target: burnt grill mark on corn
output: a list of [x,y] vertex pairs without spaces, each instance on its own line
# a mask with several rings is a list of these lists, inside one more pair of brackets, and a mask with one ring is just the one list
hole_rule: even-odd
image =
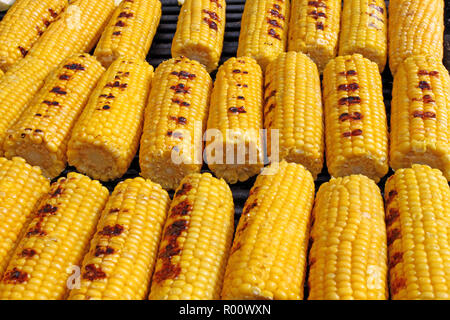
[[229,112],[236,114],[245,113],[247,113],[247,111],[246,111],[244,106],[239,106],[241,107],[231,107],[229,108]]
[[243,212],[244,215],[248,214],[250,211],[258,206],[258,203],[256,199],[252,202],[252,203],[245,206]]
[[[285,20],[285,16],[278,11],[273,9],[272,8],[269,12],[271,15],[282,20]],[[274,7],[276,6],[278,5],[274,5]],[[278,10],[280,9],[278,8],[277,8]]]
[[45,217],[49,215],[55,215],[59,207],[53,206],[50,204],[46,204],[38,210],[36,216],[41,218]]
[[49,26],[51,23],[47,20],[44,19],[43,22],[45,26],[45,27],[49,27]]
[[223,6],[219,3],[219,0],[210,0],[211,3],[215,3],[219,9],[220,8]]
[[159,253],[158,258],[163,259],[170,259],[174,256],[179,255],[181,252],[181,250],[176,243],[170,243]]
[[394,268],[398,263],[402,262],[403,258],[403,253],[401,252],[397,252],[393,254],[389,261],[389,268]]
[[191,184],[187,183],[183,183],[183,184],[180,189],[176,192],[175,197],[178,197],[187,194],[191,189],[192,191],[193,186]]
[[58,17],[58,13],[56,12],[51,8],[49,8],[48,11],[49,11],[52,18],[54,18]]
[[60,196],[63,192],[63,188],[60,186],[58,186],[56,190],[50,194],[50,197],[53,198]]
[[111,107],[107,105],[105,105],[101,108],[104,110],[109,110]]
[[133,13],[121,12],[118,17],[119,18],[130,18],[134,16],[134,14]]
[[126,83],[121,83],[118,81],[114,81],[116,82],[112,82],[105,85],[105,87],[118,88],[124,89],[128,87],[128,84]]
[[399,214],[399,209],[395,208],[390,208],[387,215],[386,220],[386,224],[388,227],[392,225],[399,217],[400,213]]
[[109,213],[115,213],[120,212],[120,209],[118,208],[111,208],[109,211]]
[[71,63],[73,64],[68,64],[64,66],[65,69],[81,71],[86,69],[85,68],[82,64],[76,63]]
[[180,106],[184,106],[186,107],[190,106],[190,103],[183,101],[177,98],[172,98],[172,102],[173,102],[180,105]]
[[323,22],[317,22],[316,25],[316,29],[319,30],[324,30],[325,26],[324,26]]
[[204,9],[203,8],[203,12],[209,15],[211,19],[216,21],[220,22],[221,20],[217,14],[216,12],[215,14],[215,12]]
[[121,20],[119,20],[115,25],[115,26],[120,27],[124,27],[127,25]]
[[431,71],[423,70],[419,70],[418,73],[419,76],[422,76],[427,75],[432,76],[439,77],[439,72],[437,71]]
[[268,32],[269,36],[270,36],[276,39],[281,40],[281,38],[279,34],[278,35],[274,29],[270,28]]
[[353,76],[357,75],[357,72],[354,70],[347,70],[349,71],[344,71],[339,73],[339,75],[344,76]]
[[237,99],[240,100],[245,100],[245,97],[243,96],[237,96]]
[[169,116],[169,119],[173,121],[176,121],[177,125],[178,124],[186,125],[188,121],[185,117],[179,117],[173,116]]
[[183,216],[188,215],[192,212],[193,208],[193,207],[190,202],[187,199],[183,201],[172,207],[171,211],[171,215],[172,217],[179,216]]
[[30,258],[31,258],[37,254],[36,250],[35,250],[31,248],[25,248],[25,250],[24,248],[20,254],[21,257]]
[[382,7],[378,6],[375,4],[371,3],[370,5],[369,3],[369,7],[373,8],[379,12],[383,14],[384,13],[384,9]]
[[316,7],[316,8],[320,7],[327,8],[326,4],[320,1],[309,1],[308,4],[308,6]]
[[29,274],[25,272],[20,270],[15,267],[11,270],[6,272],[3,278],[3,282],[9,284],[18,284],[26,282],[29,280]]
[[18,48],[20,51],[23,57],[24,57],[28,54],[28,50],[27,50],[24,48],[20,46]]
[[44,100],[42,103],[50,106],[58,106],[60,105],[59,102],[55,101]]
[[97,245],[95,249],[95,251],[94,255],[97,257],[99,257],[101,255],[107,255],[114,254],[115,252],[114,248],[113,248],[109,246],[103,246]]
[[186,71],[182,71],[178,72],[176,71],[174,71],[170,74],[173,75],[177,76],[181,79],[187,79],[191,80],[195,78],[197,76],[194,74],[192,74]]
[[42,219],[40,219],[33,228],[29,229],[26,235],[26,237],[29,237],[37,235],[38,236],[44,236],[48,234],[43,230],[42,229]]
[[347,92],[351,91],[355,91],[359,89],[359,84],[357,83],[352,83],[350,84],[342,84],[338,86],[338,91],[347,91]]
[[352,106],[350,105],[360,104],[361,102],[361,98],[358,96],[348,96],[350,97],[345,97],[340,99],[338,103],[340,105],[345,105]]
[[400,229],[396,228],[395,229],[389,230],[387,234],[387,245],[389,246],[394,243],[394,241],[400,238],[401,234]]
[[103,94],[98,97],[109,99],[114,99],[115,97],[115,96],[111,94],[107,95],[109,94]]
[[403,278],[398,278],[393,281],[392,282],[392,290],[393,294],[397,294],[401,289],[405,288],[406,284],[406,279],[402,277]]
[[44,32],[41,30],[40,29],[37,25],[36,27],[36,31],[37,29],[38,36],[42,36]]
[[121,31],[116,31],[112,33],[113,35],[117,36],[121,35]]
[[360,129],[356,129],[350,132],[345,132],[341,135],[343,135],[343,137],[347,137],[358,136],[362,135],[363,131]]
[[314,10],[308,13],[308,15],[309,15],[315,19],[315,20],[319,19],[319,17],[327,18],[326,14],[322,12],[318,12],[317,10]]
[[436,114],[434,112],[428,111],[425,112],[421,110],[417,110],[413,112],[413,116],[414,118],[429,119],[434,119],[436,118]]
[[419,88],[423,90],[431,90],[431,85],[426,81],[420,81],[418,85],[418,89]]
[[57,86],[53,88],[50,92],[55,93],[61,95],[65,95],[68,93],[61,88],[62,87]]
[[181,93],[185,94],[190,93],[190,88],[181,83],[178,84],[174,86],[171,86],[170,89],[175,91],[175,93]]
[[390,204],[398,194],[399,193],[395,190],[391,190],[387,195],[386,201],[386,205]]
[[204,19],[203,17],[203,21],[205,21],[208,25],[210,29],[217,30],[218,28],[217,23],[215,22],[211,19],[205,17]]
[[119,224],[115,224],[114,226],[105,226],[99,233],[100,235],[109,236],[118,236],[122,234],[124,230],[124,228],[123,226]]
[[36,113],[35,116],[40,117],[43,115],[39,113]]
[[70,78],[70,76],[66,74],[63,74],[59,76],[59,79],[62,80],[69,80]]
[[183,232],[184,231],[188,229],[188,221],[186,220],[177,220],[167,227],[165,234],[165,236],[166,238],[171,237],[179,237]]
[[177,278],[181,271],[181,267],[179,265],[175,265],[167,261],[168,262],[164,262],[162,267],[161,270],[157,271],[154,276],[155,283],[159,283],[165,280],[169,279],[173,279]]
[[283,27],[277,20],[273,19],[267,18],[267,23],[277,28],[283,29]]
[[95,264],[89,264],[85,266],[85,271],[83,274],[83,279],[86,279],[92,281],[100,279],[105,279],[107,276],[105,272],[100,268],[102,267],[96,267]]
[[339,120],[343,122],[344,121],[351,120],[349,121],[356,120],[360,120],[364,117],[363,116],[360,112],[354,112],[351,114],[347,113],[343,113],[339,116]]

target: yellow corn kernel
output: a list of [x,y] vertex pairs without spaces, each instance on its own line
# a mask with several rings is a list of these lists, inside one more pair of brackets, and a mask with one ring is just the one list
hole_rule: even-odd
[[384,0],[344,0],[344,4],[342,14],[340,38],[339,47],[339,55],[349,55],[357,53],[361,54],[372,61],[377,63],[380,73],[384,70],[387,58],[387,12]]
[[96,48],[94,54],[106,68],[115,60],[121,56],[137,57],[144,60],[150,47],[161,17],[161,2],[158,0],[135,0],[133,1],[124,1],[117,7],[114,13],[102,35]]
[[97,42],[109,19],[115,8],[114,0],[73,0],[58,20],[53,23],[33,47],[29,52],[29,55],[40,59],[51,66],[55,66],[73,54],[81,52],[90,52]]
[[9,69],[12,65],[25,56],[33,45],[42,35],[47,29],[59,16],[62,11],[68,6],[68,0],[17,0],[2,19],[0,23],[0,69],[5,70]]
[[341,0],[320,0],[316,1],[302,0],[292,0],[291,11],[291,15],[289,25],[288,50],[293,51],[302,52],[308,55],[317,65],[319,72],[322,73],[328,62],[336,56],[340,28]]
[[113,299],[142,300],[146,298],[151,277],[155,263],[160,239],[170,202],[169,194],[155,183],[139,178],[129,179],[118,184],[105,207],[98,225],[96,233],[91,242],[90,249],[83,262],[81,272],[80,288],[70,291],[69,300],[102,299]]
[[177,28],[173,40],[171,49],[172,57],[185,56],[191,59],[199,61],[210,72],[216,69],[218,65],[222,51],[223,45],[225,26],[226,0],[185,0],[181,9],[178,19]]
[[64,61],[47,79],[43,87],[35,97],[16,123],[10,128],[4,145],[5,157],[10,158],[17,156],[23,157],[32,165],[40,166],[44,175],[50,178],[55,178],[65,169],[67,162],[66,152],[71,130],[87,102],[90,94],[104,70],[100,63],[94,58],[86,54],[78,54]]
[[259,173],[263,166],[263,158],[262,121],[263,75],[260,67],[252,57],[243,57],[239,58],[229,58],[219,69],[211,96],[209,115],[207,127],[208,131],[207,144],[205,151],[209,168],[220,178],[224,178],[228,183],[235,183],[239,181],[245,181],[249,178]]
[[35,207],[38,201],[49,189],[49,182],[45,177],[41,175],[41,170],[37,167],[33,167],[26,163],[24,159],[17,157],[10,160],[0,157],[0,277],[2,276],[12,255],[16,241],[20,236],[21,231],[32,211]]
[[153,68],[145,61],[138,58],[122,58],[116,60],[102,77],[92,95],[85,109],[74,127],[68,146],[67,156],[70,165],[74,166],[80,171],[96,179],[106,181],[118,178],[125,174],[137,151],[141,135],[144,118],[144,111],[153,74]]
[[288,27],[290,8],[290,1],[268,0],[247,0],[245,4],[244,10],[241,22],[241,29],[239,39],[237,54],[238,57],[249,56],[257,60],[263,71],[269,63],[276,59],[279,54],[286,51],[286,47],[288,32]]
[[[291,51],[280,54],[276,60],[269,64],[265,75],[264,126],[268,131],[267,143],[269,156],[272,157],[272,151],[277,152],[280,159],[304,165],[312,174],[315,179],[322,169],[324,153],[324,130],[320,78],[316,65],[304,54]],[[277,143],[278,147],[272,144]]]
[[226,270],[222,293],[222,299],[252,299],[298,300],[303,298],[309,232],[310,216],[314,199],[314,182],[310,173],[301,165],[282,161],[271,165],[258,177],[245,204],[243,213],[240,219]]
[[397,68],[402,61],[412,55],[433,55],[437,60],[441,61],[443,57],[444,12],[444,0],[396,0],[390,2],[389,9],[389,63],[392,74],[396,73]]
[[390,284],[391,297],[395,300],[408,299],[433,299],[446,300],[450,299],[450,245],[449,241],[450,209],[450,189],[446,179],[439,170],[433,169],[426,165],[413,165],[412,168],[398,170],[393,176],[388,179],[385,189],[387,234],[387,240],[389,256]]
[[19,241],[6,270],[0,282],[0,300],[45,300],[64,299],[68,292],[68,287],[76,285],[77,269],[89,244],[89,240],[95,231],[95,227],[109,194],[108,190],[99,183],[77,173],[72,172],[65,178],[61,178],[51,186],[49,193],[44,196],[32,216],[31,221],[23,235]]
[[191,60],[185,57],[178,57],[163,62],[156,68],[153,83],[145,113],[145,118],[143,134],[141,140],[139,160],[142,176],[162,185],[166,189],[175,189],[183,177],[191,173],[199,173],[202,166],[202,142],[203,132],[206,125],[208,106],[212,83],[211,77],[203,66],[195,60]]
[[325,122],[326,152],[327,166],[331,175],[335,177],[344,176],[352,174],[363,174],[378,182],[380,178],[388,173],[388,136],[386,114],[382,91],[382,83],[377,64],[358,54],[348,56],[340,56],[332,60],[327,66],[324,72],[323,90]]
[[441,170],[446,178],[450,181],[450,78],[448,72],[441,62],[431,56],[413,56],[408,58],[400,64],[394,79],[391,119],[390,162],[391,167],[395,170],[402,168],[409,167],[414,163],[425,164]]
[[169,210],[169,215],[165,225],[152,282],[149,299],[154,300],[168,300],[181,299],[185,300],[202,299],[219,299],[222,286],[226,263],[231,245],[234,229],[234,207],[231,191],[224,180],[215,178],[209,173],[200,174],[196,173],[185,176],[176,192]]
[[384,300],[388,299],[387,276],[387,255],[385,218],[383,200],[379,189],[373,180],[361,175],[352,175],[341,178],[334,178],[320,187],[316,199],[312,217],[313,221],[310,238],[309,273],[309,300]]

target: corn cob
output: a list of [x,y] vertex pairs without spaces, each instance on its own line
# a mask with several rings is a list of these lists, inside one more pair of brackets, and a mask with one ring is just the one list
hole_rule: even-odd
[[0,69],[6,70],[19,60],[26,56],[29,50],[33,45],[42,35],[49,25],[55,21],[68,4],[67,0],[45,0],[41,1],[31,0],[17,0],[14,4],[8,11],[0,23]]
[[104,181],[112,180],[121,177],[127,170],[138,148],[144,117],[144,111],[153,74],[153,68],[145,61],[138,58],[128,58],[122,57],[114,62],[100,80],[89,101],[74,128],[68,146],[67,156],[70,165],[74,166],[80,171],[96,179]]
[[219,299],[223,281],[223,277],[234,230],[234,207],[231,191],[224,180],[218,180],[208,173],[200,174],[196,173],[185,176],[176,192],[169,210],[169,216],[166,222],[154,274],[149,298],[153,300],[164,299],[183,299],[187,300],[198,299]]
[[66,166],[67,160],[66,153],[67,145],[73,125],[87,102],[90,94],[104,70],[100,63],[94,58],[86,54],[78,54],[64,61],[47,79],[43,87],[33,100],[29,107],[24,112],[16,123],[10,128],[4,145],[5,155],[8,159],[14,156],[24,157],[31,165],[40,166],[44,175],[50,178],[54,178],[60,174]]
[[442,63],[432,56],[411,56],[399,65],[394,81],[391,120],[390,165],[394,170],[410,166],[414,163],[426,164],[443,172],[445,177],[450,181],[450,77]]
[[336,177],[354,174],[363,174],[377,182],[388,172],[388,138],[386,114],[383,99],[381,78],[377,65],[359,54],[349,56],[340,56],[332,60],[327,66],[324,72],[324,90],[323,95],[325,107],[325,133],[327,150],[326,155],[328,169],[331,175]]
[[79,174],[72,172],[65,178],[61,178],[51,186],[49,193],[43,197],[39,205],[34,213],[25,233],[19,241],[0,283],[0,300],[36,300],[61,299],[65,298],[71,284],[71,269],[80,263],[86,250],[100,214],[109,195],[108,190],[99,183]]
[[202,143],[203,131],[206,125],[208,106],[212,83],[211,78],[204,67],[197,62],[184,57],[178,57],[163,62],[156,69],[152,88],[150,93],[146,110],[143,134],[141,139],[140,154],[139,158],[142,176],[151,179],[166,189],[175,189],[183,177],[191,173],[199,173],[202,165]]
[[450,245],[448,233],[450,222],[450,189],[448,183],[439,170],[433,169],[426,165],[413,165],[412,168],[398,170],[395,174],[388,179],[385,189],[387,236],[389,259],[391,297],[395,300],[404,299],[450,299]]
[[342,13],[342,17],[339,48],[339,55],[349,55],[357,53],[361,54],[372,61],[377,63],[380,72],[384,71],[387,57],[387,12],[384,0],[345,0]]
[[76,53],[83,52],[90,52],[93,47],[97,42],[109,19],[115,8],[114,0],[73,0],[58,20],[53,23],[29,52],[29,55],[38,58],[52,66],[60,64],[63,60]]
[[[293,52],[281,53],[274,62],[270,63],[266,71],[265,84],[264,126],[268,131],[268,153],[272,158],[272,142],[279,143],[279,159],[302,164],[311,172],[314,178],[321,172],[323,164],[324,142],[323,114],[322,107],[321,90],[319,74],[316,65],[305,54]],[[279,140],[272,141],[272,130],[278,130]]]
[[301,165],[282,161],[271,165],[258,177],[245,204],[237,229],[226,271],[222,294],[223,299],[273,299],[280,300],[303,299],[304,283],[309,230],[310,214],[314,199],[314,182],[310,173]]
[[122,2],[116,9],[101,37],[94,54],[104,66],[108,67],[116,59],[121,56],[137,57],[144,60],[150,47],[161,17],[161,2],[158,0],[134,0],[133,2],[127,1]]
[[171,46],[172,57],[185,56],[191,59],[199,61],[210,72],[216,69],[218,65],[222,51],[225,27],[225,22],[226,0],[185,0],[179,15],[176,32]]
[[15,247],[16,242],[22,229],[40,197],[48,191],[49,187],[49,181],[41,175],[41,170],[37,167],[32,167],[21,158],[16,157],[11,160],[0,158],[0,224],[1,228],[0,235],[0,277],[2,276]]
[[288,50],[302,52],[308,55],[317,64],[319,72],[322,73],[327,63],[336,56],[340,26],[341,0],[320,0],[316,1],[302,0],[292,0],[291,11],[291,15],[289,25]]
[[387,261],[386,230],[383,201],[379,188],[371,179],[361,175],[353,175],[340,178],[334,178],[321,186],[317,195],[313,213],[313,222],[310,238],[309,276],[308,280],[310,300],[354,300],[386,300],[388,296],[387,281]]
[[10,126],[15,123],[27,105],[42,86],[46,77],[51,70],[44,62],[37,58],[32,57],[28,57],[19,61],[6,72],[4,76],[0,78],[0,146],[0,155],[3,155],[3,145],[7,135],[7,131]]
[[431,55],[440,61],[443,59],[443,44],[444,22],[443,18],[444,0],[397,0],[391,2],[389,6],[389,63],[392,74],[395,74],[398,66],[401,62],[410,56],[415,55]]
[[98,299],[119,299],[142,300],[147,297],[148,288],[155,263],[159,242],[169,206],[170,200],[168,193],[156,184],[138,177],[134,179],[129,179],[118,184],[110,198],[104,210],[88,253],[85,257],[82,266],[80,288],[71,291],[69,300]]
[[241,29],[239,39],[237,54],[238,57],[245,56],[249,56],[255,58],[263,70],[264,70],[269,63],[277,58],[278,55],[286,50],[287,37],[288,33],[288,25],[290,9],[290,3],[288,0],[284,1],[274,0],[247,0],[245,4],[244,10],[241,22]]
[[248,57],[232,58],[225,62],[219,69],[211,96],[210,108],[207,128],[213,137],[207,137],[206,157],[210,169],[220,178],[224,178],[227,182],[232,183],[245,180],[259,173],[263,166],[263,144],[260,132],[262,128],[262,111],[263,79],[261,68],[253,58]]

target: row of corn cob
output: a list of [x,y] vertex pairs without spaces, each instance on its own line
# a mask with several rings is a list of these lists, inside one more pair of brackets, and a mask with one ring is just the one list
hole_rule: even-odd
[[50,186],[38,168],[29,166],[21,157],[10,160],[0,157],[1,211],[0,299],[157,299],[302,299],[307,263],[309,267],[308,286],[308,299],[385,299],[389,296],[387,281],[389,271],[390,296],[394,299],[450,299],[450,289],[448,225],[450,221],[450,189],[441,172],[422,164],[399,170],[387,181],[385,191],[386,217],[380,191],[372,180],[360,174],[332,179],[320,187],[314,203],[314,183],[311,174],[301,165],[283,162],[271,165],[258,177],[246,203],[233,240],[234,209],[232,196],[228,184],[208,174],[190,174],[182,180],[172,201],[159,185],[139,177],[121,182],[108,199],[108,191],[97,182],[77,173],[71,173]]

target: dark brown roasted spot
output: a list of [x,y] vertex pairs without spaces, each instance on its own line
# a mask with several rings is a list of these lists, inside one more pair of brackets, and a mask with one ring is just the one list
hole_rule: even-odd
[[114,26],[123,27],[127,25],[121,20],[120,20],[115,24],[116,25]]
[[121,31],[115,31],[116,32],[112,32],[114,33],[112,34],[116,36],[121,35]]
[[359,85],[356,83],[353,83],[349,84],[342,84],[338,86],[338,91],[355,91],[359,89]]
[[70,76],[66,74],[63,74],[59,76],[59,79],[62,80],[69,80],[70,78]]
[[134,14],[133,13],[121,12],[118,17],[120,18],[125,17],[123,18],[128,18],[133,17]]
[[190,214],[193,209],[193,208],[189,201],[187,199],[183,201],[172,207],[171,212],[171,216],[179,216],[177,215],[184,216]]
[[316,7],[316,8],[320,7],[327,8],[326,4],[320,1],[309,1],[308,4],[308,6]]
[[47,9],[49,10],[51,17],[56,18],[58,15],[57,11],[56,13],[52,8]]
[[105,88],[106,87],[112,87],[112,88],[116,87],[120,88],[124,89],[122,88],[127,88],[128,84],[126,83],[121,84],[119,81],[114,81],[116,82],[106,84]]
[[28,54],[28,50],[27,50],[24,48],[20,46],[18,48],[20,51],[23,57],[24,57]]
[[59,106],[59,102],[55,101],[51,101],[45,100],[41,103],[51,106]]
[[189,183],[183,183],[183,184],[179,190],[177,191],[175,196],[178,197],[187,194],[191,189],[192,191],[192,185]]
[[211,19],[215,20],[219,22],[220,22],[220,20],[219,16],[215,12],[204,9],[203,8],[203,12],[209,15]]
[[108,99],[112,99],[116,97],[115,96],[111,94],[107,95],[109,94],[103,94],[98,97],[100,97]]
[[216,4],[218,8],[221,8],[222,6],[219,2],[219,0],[211,0],[209,1]]
[[358,96],[348,96],[350,97],[345,97],[340,99],[338,103],[340,104],[338,105],[349,105],[360,104],[361,102],[361,98]]
[[389,230],[387,236],[387,243],[389,247],[393,242],[399,238],[400,238],[401,234],[400,230],[398,228],[394,228],[396,229]]
[[110,108],[110,106],[106,105],[105,105],[101,108],[104,110],[109,110]]
[[280,24],[279,23],[277,20],[268,18],[267,19],[268,24],[269,24],[275,27],[283,29],[283,26]]
[[393,294],[397,294],[400,290],[406,286],[406,279],[404,278],[396,278],[392,283],[392,290]]
[[383,8],[372,3],[373,4],[368,5],[371,7],[380,12],[380,13],[384,13],[384,9]]
[[237,96],[237,99],[241,100],[245,100],[245,97],[243,96]]
[[45,217],[49,215],[55,215],[59,207],[53,206],[50,204],[46,204],[38,210],[36,216],[39,217]]
[[389,226],[393,224],[399,217],[399,209],[395,208],[390,208],[386,218],[386,225]]
[[272,37],[276,39],[281,40],[281,38],[279,34],[277,34],[275,30],[271,28],[270,28],[268,32],[268,34]]
[[278,10],[271,9],[269,12],[271,15],[282,20],[286,20],[285,19],[284,15],[277,11]]
[[247,112],[244,107],[245,106],[241,106],[239,107],[230,107],[229,110],[231,113],[239,114],[241,113],[245,113]]
[[41,221],[39,221],[33,228],[29,229],[26,235],[27,237],[36,236],[34,235],[41,236],[45,236],[47,233],[43,230],[42,229]]
[[258,206],[257,200],[255,199],[252,203],[245,206],[243,212],[244,215],[247,214],[253,209]]
[[418,73],[418,75],[422,76],[425,75],[434,76],[438,77],[439,76],[439,72],[437,71],[431,71],[423,70],[419,70]]
[[319,30],[324,30],[325,26],[324,26],[323,22],[317,22],[316,25],[316,29]]
[[195,78],[197,76],[194,74],[192,74],[186,71],[184,71],[176,72],[178,71],[174,71],[170,74],[175,75],[182,79],[189,79],[191,80]]
[[174,265],[168,261],[164,263],[160,271],[155,272],[154,279],[155,282],[158,283],[168,279],[174,279],[180,274],[181,270],[180,266],[178,265]]
[[36,113],[35,116],[40,117],[43,115],[39,113]]
[[211,29],[216,30],[218,29],[217,24],[216,22],[215,22],[211,19],[205,17],[204,19],[203,17],[203,21],[205,21]]
[[389,264],[389,268],[393,268],[394,267],[399,263],[402,261],[403,257],[403,253],[401,252],[395,252],[390,259]]
[[394,197],[398,195],[398,192],[395,190],[391,190],[388,194],[386,201],[386,205],[390,204],[390,202],[392,202],[394,198]]
[[58,87],[54,87],[50,92],[62,95],[66,95],[68,93],[61,88],[62,87],[56,86]]
[[436,101],[429,95],[424,95],[423,98],[423,102],[426,103],[433,103]]
[[115,252],[114,248],[107,246],[101,246],[97,245],[95,249],[95,256],[97,257],[101,255],[109,255],[114,253]]
[[420,81],[418,87],[419,88],[423,90],[431,90],[431,85],[426,81]]
[[166,245],[164,249],[159,253],[158,258],[163,259],[169,259],[174,256],[179,255],[181,252],[181,247],[180,249],[174,240],[174,243],[170,243],[167,245]]
[[76,63],[72,63],[74,64],[68,64],[64,66],[65,69],[74,70],[85,70],[85,68],[82,64]]
[[169,88],[175,91],[175,93],[184,93],[182,94],[190,93],[190,88],[185,86],[184,84],[180,83],[174,86],[172,86]]
[[29,275],[25,272],[20,270],[15,267],[11,270],[6,272],[3,278],[3,282],[5,283],[12,284],[18,284],[23,283],[28,281],[29,277]]
[[36,250],[29,248],[25,248],[25,250],[24,248],[20,254],[21,258],[22,257],[30,258],[36,255],[37,254]]
[[339,73],[339,75],[348,76],[353,76],[357,75],[357,72],[354,70],[351,70],[347,71],[346,72],[344,71]]
[[83,279],[86,279],[92,281],[100,279],[103,279],[107,277],[106,273],[99,267],[97,267],[93,264],[89,264],[85,266],[85,271],[83,274]]
[[327,17],[325,13],[321,12],[319,12],[316,10],[309,12],[308,14],[313,17],[313,18],[317,20],[320,17],[326,18]]
[[111,236],[119,236],[124,231],[124,227],[122,225],[118,224],[117,224],[113,226],[105,226],[102,231],[99,232],[100,235]]

